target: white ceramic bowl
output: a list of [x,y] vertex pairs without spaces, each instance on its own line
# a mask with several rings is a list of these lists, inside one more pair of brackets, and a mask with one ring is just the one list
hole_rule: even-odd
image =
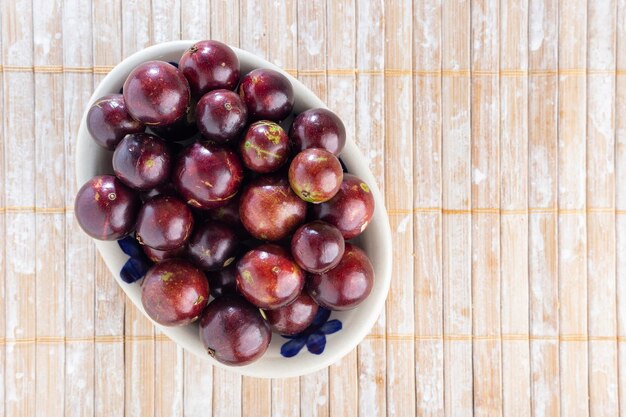
[[[327,343],[324,351],[319,355],[308,353],[306,346],[295,356],[288,359],[280,355],[280,347],[288,340],[274,333],[268,350],[259,361],[240,367],[228,367],[213,360],[206,352],[199,338],[197,324],[178,328],[163,327],[155,323],[166,335],[185,349],[215,364],[249,376],[273,378],[298,376],[322,369],[337,361],[356,347],[371,329],[384,306],[391,278],[391,234],[383,199],[364,157],[349,135],[345,148],[341,156],[349,171],[363,179],[370,187],[375,199],[376,207],[372,221],[366,230],[357,240],[357,245],[365,250],[374,266],[375,274],[374,286],[369,297],[354,310],[342,312],[333,312],[330,319],[339,319],[344,327],[338,332],[327,336]],[[93,94],[83,116],[78,135],[76,158],[76,179],[79,187],[95,175],[111,173],[111,153],[97,146],[86,129],[86,115],[89,107],[97,99],[107,94],[118,93],[130,71],[144,61],[153,60],[178,61],[184,51],[196,41],[174,41],[153,46],[140,51],[122,61],[103,79]],[[295,112],[299,113],[309,108],[326,107],[322,101],[300,82],[274,65],[246,51],[233,48],[239,57],[242,75],[255,68],[265,67],[280,71],[291,81],[295,92]],[[141,291],[139,282],[128,284],[121,280],[120,271],[128,258],[115,241],[95,241],[97,247],[117,282],[139,310],[145,313],[141,303]]]

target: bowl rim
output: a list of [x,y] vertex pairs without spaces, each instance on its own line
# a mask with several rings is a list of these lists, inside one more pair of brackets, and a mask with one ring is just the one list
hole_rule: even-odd
[[[300,376],[324,369],[338,361],[359,345],[371,330],[383,311],[391,282],[392,262],[392,242],[389,221],[382,194],[370,169],[364,162],[359,162],[366,168],[357,175],[370,186],[376,206],[369,228],[376,222],[379,226],[377,248],[382,251],[381,264],[376,270],[375,280],[381,280],[382,286],[378,292],[372,292],[368,298],[373,299],[374,307],[356,328],[352,330],[352,340],[348,341],[342,339],[333,345],[332,351],[326,350],[324,354],[306,362],[305,366],[291,366],[279,373],[265,370],[263,366],[253,366],[261,362],[263,358],[248,365],[235,367],[222,364],[202,351],[203,355],[189,343],[184,340],[186,335],[179,331],[180,327],[166,327],[154,322],[145,312],[140,299],[129,292],[128,284],[124,283],[121,279],[113,258],[121,252],[115,241],[105,241],[93,240],[105,263],[125,294],[142,313],[163,333],[188,352],[209,361],[213,365],[248,376],[264,378],[283,378]],[[89,134],[86,127],[86,118],[88,110],[95,100],[105,94],[110,94],[109,86],[125,76],[136,66],[143,62],[158,59],[158,56],[184,51],[198,40],[179,40],[156,44],[138,51],[119,62],[100,82],[92,94],[84,110],[76,140],[75,173],[77,188],[91,177],[81,156],[87,151]],[[293,85],[297,101],[313,102],[319,107],[327,108],[326,104],[297,79],[277,66],[262,58],[242,49],[229,45],[237,54],[241,61],[251,62],[254,68],[271,68],[286,76]],[[349,135],[343,153],[350,154],[355,160],[365,161],[364,156]]]

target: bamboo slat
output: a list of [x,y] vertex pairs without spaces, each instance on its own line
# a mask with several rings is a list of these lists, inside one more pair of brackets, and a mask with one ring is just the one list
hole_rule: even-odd
[[[616,212],[620,212],[626,208],[626,96],[626,79],[618,76],[616,80],[615,125],[615,196]],[[626,336],[626,219],[622,216],[616,216],[616,273],[617,281],[616,286],[617,308],[617,333],[619,337]],[[626,42],[622,41],[626,38],[626,0],[617,0],[616,36],[616,66],[618,71],[626,71]],[[626,344],[618,342],[618,399],[620,415],[626,415]]]
[[[498,75],[491,77],[472,76],[471,93],[471,121],[472,207],[500,207],[500,139],[499,134],[500,106],[499,93],[500,79]],[[501,332],[500,312],[501,308],[500,261],[500,218],[490,213],[472,213],[472,273],[473,335],[499,336]],[[474,416],[502,416],[502,383],[501,344],[500,340],[480,339],[473,342],[473,360]],[[499,0],[482,0],[472,2],[471,68],[474,73],[485,71],[496,72],[499,68]]]
[[557,206],[558,110],[558,74],[540,75],[544,71],[558,68],[558,4],[556,0],[529,0],[529,32],[528,37],[529,71],[528,113],[529,161],[528,183],[529,191],[528,207],[540,207],[550,209],[546,211],[529,211],[529,263],[530,335],[546,335],[550,339],[534,339],[530,342],[531,398],[531,414],[555,417],[560,415],[559,345],[558,287],[558,232],[556,211],[549,210]]
[[[28,73],[4,73],[3,78],[3,109],[7,115],[23,115],[19,118],[7,116],[4,120],[5,155],[4,178],[5,201],[7,205],[30,206],[35,203],[35,153],[33,113],[34,97],[33,75]],[[35,242],[31,237],[35,234],[36,226],[35,215],[30,213],[6,213],[6,227],[4,241],[11,242],[4,247],[6,256],[4,307],[6,337],[34,337],[36,333],[36,294],[34,287],[36,283]],[[35,416],[36,398],[35,386],[36,378],[35,347],[31,345],[8,344],[5,348],[5,376],[4,411],[7,416],[20,414],[28,416]],[[33,12],[31,1],[19,1],[6,5],[2,13],[3,61],[6,65],[28,66],[33,64]]]
[[[410,1],[395,4],[385,3],[385,69],[410,72],[394,77],[386,77],[384,82],[385,130],[385,159],[394,163],[385,165],[385,185],[387,206],[411,207],[413,200],[413,115],[412,106],[398,103],[413,103],[413,92],[411,72],[412,66],[412,15],[406,11],[413,9]],[[415,330],[414,318],[413,253],[413,216],[409,214],[402,217],[390,217],[390,226],[393,231],[392,244],[399,261],[393,264],[391,285],[386,305],[386,315],[394,319],[385,321],[387,333],[410,334]],[[415,415],[415,360],[413,340],[388,339],[386,344],[387,358],[387,415],[392,416]]]
[[[470,160],[471,150],[470,79],[463,77],[443,77],[442,85],[442,206],[451,210],[469,210],[471,203],[471,169]],[[442,232],[443,322],[445,334],[472,334],[471,217],[465,214],[459,215],[443,215]],[[473,411],[472,344],[471,340],[445,340],[444,345],[444,404],[446,416],[454,417],[469,416]],[[444,3],[442,11],[442,71],[466,71],[470,66],[470,4],[466,0]]]
[[[507,77],[500,75],[500,141],[501,209],[519,214],[500,217],[501,276],[501,320],[502,334],[529,334],[529,305],[528,208],[528,96],[528,77]],[[527,339],[502,341],[502,416],[521,417],[531,415],[530,345]],[[528,72],[528,0],[501,2],[500,45],[500,69],[519,68],[523,72]]]
[[[559,97],[559,117],[558,132],[559,136],[558,163],[558,204],[560,209],[577,210],[586,208],[585,170],[580,168],[586,166],[586,151],[585,147],[586,131],[586,78],[566,74],[559,77],[558,93]],[[559,214],[558,232],[559,310],[559,329],[561,335],[587,333],[587,234],[586,219],[583,214],[567,215]],[[561,343],[560,350],[561,413],[580,416],[588,415],[588,349],[586,343]],[[587,14],[587,1],[559,1],[559,68],[586,68]]]
[[[415,345],[416,409],[421,411],[424,416],[444,416],[444,375],[443,339],[439,336],[443,334],[442,249],[442,212],[432,211],[414,214],[414,236],[419,236],[415,241],[415,256],[414,260],[415,280],[414,290],[415,332],[417,337],[433,337],[429,340],[418,340]],[[442,96],[441,77],[422,77],[418,75],[413,77],[415,119],[425,121],[414,125],[414,176],[414,206],[440,207],[442,203],[441,140]],[[441,41],[442,7],[440,1],[427,1],[415,6],[414,13],[413,67],[416,71],[441,72]]]
[[[67,275],[65,302],[65,332],[68,337],[90,338],[94,336],[94,294],[95,290],[94,265],[94,250],[92,241],[84,235],[71,213],[66,213],[66,223],[68,227],[66,233]],[[65,406],[66,416],[85,416],[94,415],[94,347],[92,342],[85,341],[66,346],[65,369]],[[64,74],[64,108],[66,151],[66,204],[71,205],[77,189],[75,184],[74,165],[76,136],[82,114],[93,87],[93,75],[89,73]],[[68,1],[63,4],[63,65],[71,67],[90,67],[93,62],[91,4],[78,1]]]
[[[385,164],[384,142],[374,138],[383,138],[385,130],[384,101],[384,78],[375,74],[384,72],[385,29],[384,8],[383,2],[359,2],[356,6],[356,66],[358,71],[355,90],[356,98],[355,102],[356,122],[354,140],[362,151],[381,189],[385,189]],[[358,408],[360,417],[380,416],[386,414],[386,342],[384,338],[365,339],[358,347],[359,401]],[[385,335],[385,311],[383,311],[370,333],[377,335]]]
[[[587,78],[587,173],[587,207],[615,207],[615,121],[614,117],[615,101],[615,75],[589,74]],[[588,332],[590,336],[616,336],[617,328],[616,293],[616,254],[615,250],[616,234],[615,214],[609,211],[603,212],[589,212],[586,217],[588,242],[587,250],[588,294]],[[617,342],[590,340],[588,344],[589,382],[589,415],[594,416],[619,414],[618,391],[618,363]],[[588,2],[587,65],[590,70],[615,70],[616,1]]]
[[[0,183],[0,203],[2,207],[6,207],[6,185],[4,179],[6,151],[5,136],[6,116],[6,112],[0,112],[0,172],[4,176]],[[0,402],[2,405],[0,408],[0,417],[6,417],[6,375],[5,371],[6,367],[6,348],[4,343],[0,348]],[[5,238],[0,243],[0,299],[7,300],[5,289],[7,261],[6,258]],[[0,67],[5,61],[3,45],[7,42],[4,36],[5,21],[0,15]],[[0,335],[4,337],[6,334],[6,306],[0,308]],[[6,237],[6,215],[4,211],[0,215],[0,237]],[[4,78],[0,76],[0,103],[4,104]]]
[[[63,101],[63,74],[38,73],[34,75],[35,107],[34,111],[35,125],[35,205],[46,207],[64,206],[65,200],[62,184],[64,176],[64,151],[63,134],[64,124]],[[63,213],[55,213],[48,216],[36,216],[35,235],[40,237],[36,242],[36,337],[53,337],[65,334],[65,257],[59,256],[48,248],[65,240],[65,217]],[[64,416],[64,403],[58,399],[64,397],[65,350],[63,345],[36,345],[36,414],[44,413],[50,416]],[[33,19],[34,65],[47,64],[61,65],[63,61],[62,32],[62,13],[60,1],[34,1],[33,6]]]

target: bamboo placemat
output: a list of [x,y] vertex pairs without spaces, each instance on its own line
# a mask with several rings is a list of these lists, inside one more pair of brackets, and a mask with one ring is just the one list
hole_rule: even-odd
[[[0,417],[27,416],[402,416],[626,416],[626,0],[435,0],[374,2],[355,0],[300,1],[188,0],[6,0],[1,2],[0,59],[0,156]],[[315,374],[286,380],[257,380],[214,368],[186,353],[153,328],[123,296],[88,238],[79,230],[73,214],[75,140],[80,119],[91,92],[106,73],[125,56],[159,41],[215,38],[258,54],[288,70],[316,92],[344,121],[348,131],[362,149],[386,197],[394,243],[393,281],[385,311],[364,341],[341,362]]]

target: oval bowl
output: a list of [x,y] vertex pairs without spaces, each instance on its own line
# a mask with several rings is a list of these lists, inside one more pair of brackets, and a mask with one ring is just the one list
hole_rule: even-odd
[[[384,307],[391,279],[391,233],[382,195],[363,155],[348,134],[347,142],[341,157],[349,171],[363,179],[371,188],[376,204],[375,212],[372,221],[363,234],[356,239],[356,244],[365,250],[374,266],[375,280],[371,294],[363,303],[353,310],[341,312],[332,312],[330,320],[338,319],[342,324],[342,330],[327,336],[325,348],[321,354],[311,354],[306,346],[295,356],[288,358],[281,355],[281,346],[289,340],[276,334],[272,334],[272,340],[267,352],[257,361],[246,366],[234,367],[224,365],[211,358],[205,350],[199,337],[197,324],[181,327],[165,327],[153,323],[165,334],[184,349],[214,364],[248,376],[271,378],[294,377],[320,370],[339,360],[357,346],[369,332]],[[91,138],[86,127],[86,113],[93,102],[104,95],[118,92],[130,72],[140,63],[150,60],[178,61],[184,51],[197,41],[185,40],[158,44],[139,51],[125,59],[113,68],[100,83],[91,97],[83,115],[77,138],[76,151],[76,180],[79,187],[93,176],[111,172],[111,153],[98,146]],[[317,96],[295,78],[271,63],[246,51],[233,47],[240,60],[242,75],[255,68],[271,68],[281,72],[291,81],[295,94],[294,112],[299,113],[309,108],[327,107]],[[120,271],[128,258],[115,241],[94,241],[106,264],[122,289],[140,311],[149,318],[142,307],[140,283],[126,284],[120,277]]]

